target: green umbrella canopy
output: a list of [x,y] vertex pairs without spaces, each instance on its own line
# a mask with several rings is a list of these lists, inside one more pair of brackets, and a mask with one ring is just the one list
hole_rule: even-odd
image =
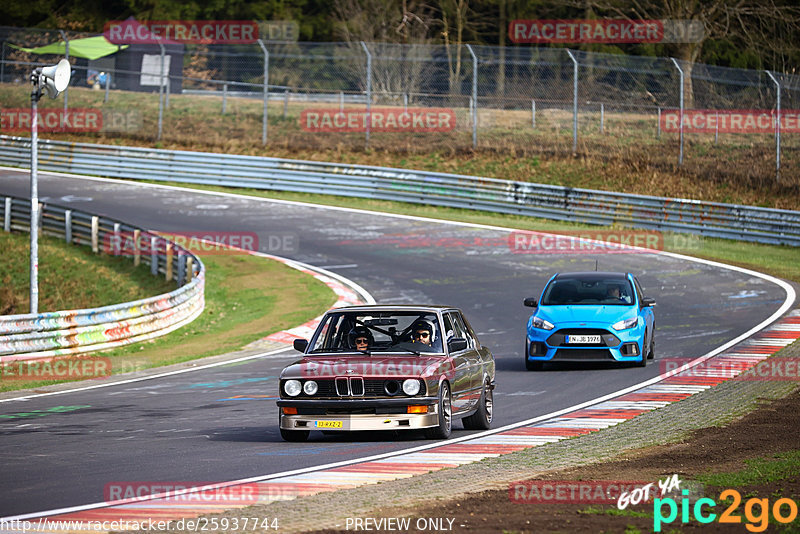
[[[128,47],[128,45],[120,45],[112,44],[102,35],[88,38],[69,40],[69,53],[70,57],[75,57],[95,60],[115,53]],[[43,55],[43,54],[66,55],[66,48],[64,40],[44,46],[35,48],[25,48],[9,44],[13,47],[28,52]]]

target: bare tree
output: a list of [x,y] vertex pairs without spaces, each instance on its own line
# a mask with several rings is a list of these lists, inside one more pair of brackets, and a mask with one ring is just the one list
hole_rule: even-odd
[[[351,48],[361,50],[360,42],[364,40],[373,56],[373,91],[377,93],[399,94],[419,92],[431,57],[431,49],[427,45],[433,42],[432,34],[434,23],[433,9],[420,0],[335,0],[333,14],[336,24],[336,35],[348,43]],[[357,67],[363,74],[363,65]]]
[[[685,72],[684,89],[687,107],[693,107],[694,97],[692,75],[693,66],[700,57],[704,43],[710,39],[725,38],[754,48],[763,53],[779,53],[782,57],[777,63],[785,63],[785,58],[797,51],[796,40],[800,26],[800,6],[791,0],[787,0],[783,3],[772,0],[574,0],[569,3],[574,7],[590,8],[601,14],[615,16],[626,19],[668,19],[703,23],[704,36],[694,42],[675,43],[670,45],[677,59],[682,60]],[[775,42],[778,36],[783,36],[780,44]]]

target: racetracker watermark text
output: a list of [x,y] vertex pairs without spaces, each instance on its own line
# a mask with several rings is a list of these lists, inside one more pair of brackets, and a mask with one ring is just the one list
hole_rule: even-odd
[[255,21],[229,20],[170,20],[148,21],[139,22],[132,19],[122,21],[110,21],[105,24],[103,34],[108,41],[115,44],[155,44],[167,42],[193,44],[246,44],[255,43],[259,36],[259,27]]
[[456,127],[456,119],[455,112],[448,108],[386,108],[358,109],[321,108],[302,110],[300,117],[300,126],[304,131],[315,132],[399,132],[450,132]]
[[518,44],[565,43],[683,43],[698,42],[703,39],[705,30],[702,22],[687,20],[638,20],[616,19],[585,19],[583,20],[514,20],[509,23],[508,34],[511,41]]

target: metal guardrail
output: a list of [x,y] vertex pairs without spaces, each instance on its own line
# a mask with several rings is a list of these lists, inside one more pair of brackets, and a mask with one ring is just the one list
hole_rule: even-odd
[[[42,206],[40,231],[44,234],[64,238],[67,243],[89,245],[96,252],[131,255],[134,262],[148,264],[152,274],[175,280],[180,287],[172,292],[140,300],[97,308],[43,313],[0,316],[0,360],[5,361],[42,358],[100,350],[146,340],[166,334],[194,320],[204,309],[205,268],[200,259],[189,251],[160,236],[115,220],[47,203]],[[13,197],[0,197],[0,217],[5,231],[30,231],[30,200]]]
[[[772,244],[800,246],[800,212],[702,201],[629,194],[433,172],[262,157],[128,147],[40,140],[39,151],[39,169],[44,170],[129,179],[141,179],[271,190],[318,193],[416,203],[530,216],[564,221],[692,233],[713,237]],[[21,167],[29,165],[30,139],[0,135],[0,164]]]

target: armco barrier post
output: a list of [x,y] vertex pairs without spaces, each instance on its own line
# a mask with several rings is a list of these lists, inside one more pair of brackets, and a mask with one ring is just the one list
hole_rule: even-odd
[[96,216],[92,216],[91,221],[91,247],[93,252],[98,254],[99,250],[99,241],[98,237],[99,223],[99,218]]
[[173,247],[171,242],[165,241],[165,249],[166,254],[165,265],[165,280],[169,281],[172,279],[173,271],[172,261],[173,257]]
[[158,262],[157,243],[157,239],[155,236],[151,236],[150,240],[151,262],[151,274],[155,276],[158,272]]
[[135,229],[133,233],[134,266],[139,266],[141,261],[141,253],[139,243],[140,238],[141,230]]
[[4,204],[4,232],[11,232],[11,219],[12,199],[6,196]]
[[72,210],[65,210],[65,242],[72,245]]
[[268,133],[268,110],[269,88],[269,54],[262,40],[258,39],[258,43],[264,55],[264,65],[263,98],[262,130],[262,145],[266,145]]
[[177,284],[179,287],[183,285],[185,280],[186,266],[186,257],[182,250],[178,250],[178,263]]
[[567,49],[566,51],[573,63],[573,144],[572,151],[573,155],[577,155],[578,117],[578,63],[571,50]]

